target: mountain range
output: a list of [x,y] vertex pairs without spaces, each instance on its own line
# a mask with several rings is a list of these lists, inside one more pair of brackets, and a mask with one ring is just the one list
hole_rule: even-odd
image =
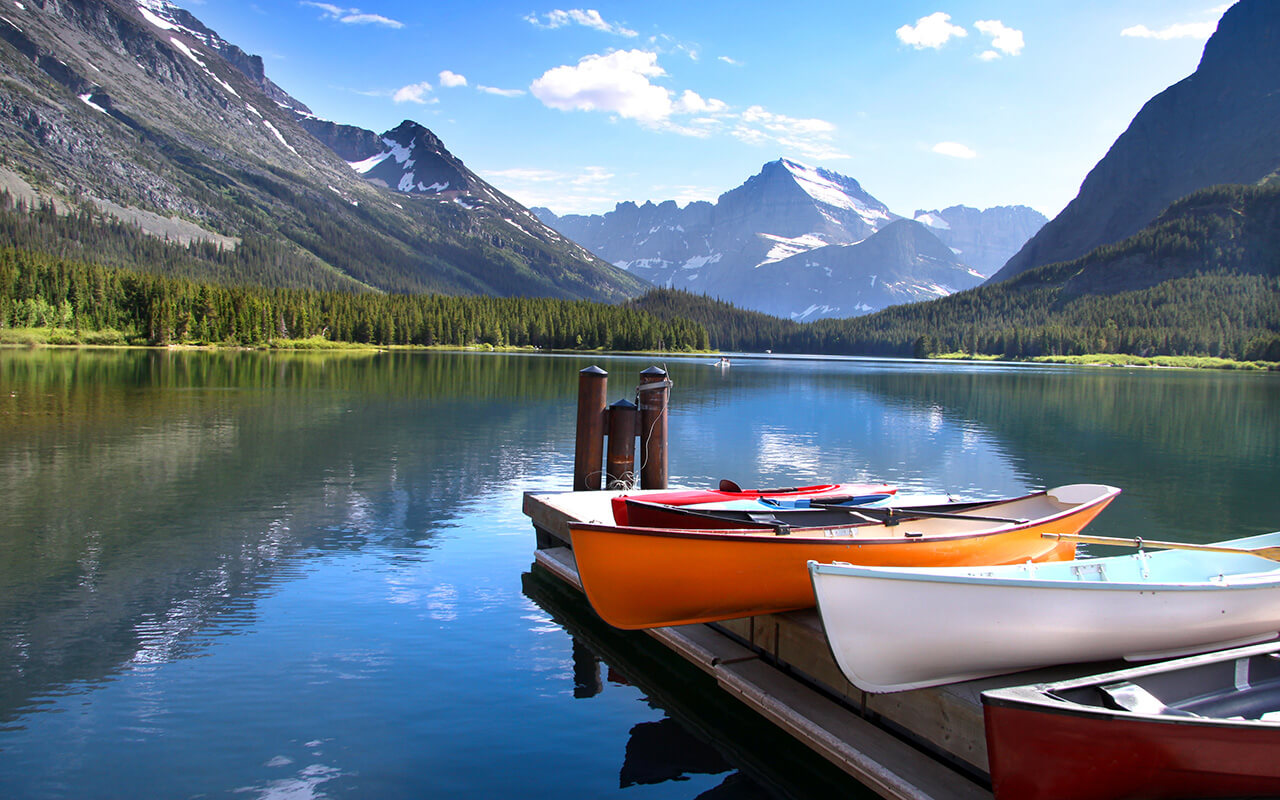
[[182,241],[204,240],[231,249],[252,241],[253,261],[242,266],[255,282],[321,288],[556,297],[616,301],[642,293],[649,284],[609,265],[541,223],[529,211],[473,174],[428,129],[409,121],[383,134],[322,121],[265,76],[262,61],[224,40],[188,12],[164,0],[33,0],[5,5],[0,21],[0,183],[10,195],[127,220],[153,233]]
[[659,286],[707,294],[746,308],[802,321],[862,314],[891,305],[932,299],[980,284],[1046,222],[1045,216],[1023,205],[980,210],[957,205],[942,211],[917,211],[914,220],[895,214],[851,177],[784,158],[765,164],[759,173],[712,202],[692,202],[681,209],[674,201],[620,204],[604,215],[556,215],[547,208],[532,209],[543,221],[611,263]]

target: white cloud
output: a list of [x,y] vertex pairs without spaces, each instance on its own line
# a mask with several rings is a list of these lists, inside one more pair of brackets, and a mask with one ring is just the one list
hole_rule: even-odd
[[[1000,20],[978,20],[973,25],[983,34],[992,38],[991,45],[993,50],[1008,55],[1015,56],[1019,55],[1024,47],[1024,40],[1022,31],[1007,27]],[[982,57],[986,60],[990,60],[984,52]]]
[[615,177],[614,173],[609,172],[606,167],[594,166],[584,167],[584,172],[572,178],[570,182],[575,185],[581,186],[585,186],[608,181]]
[[558,214],[581,213],[598,213],[613,209],[618,192],[608,187],[615,175],[602,166],[587,166],[578,171],[561,171],[531,168],[513,168],[485,171],[484,177],[501,188],[503,192],[517,199],[526,206],[544,206],[554,209]]
[[738,118],[737,124],[731,132],[733,136],[746,143],[760,145],[779,145],[789,152],[813,159],[826,160],[847,158],[848,155],[838,150],[831,141],[836,128],[832,123],[816,118],[796,118],[767,111],[761,106],[756,105],[748,108]]
[[700,114],[715,114],[727,112],[728,107],[723,101],[713,99],[706,100],[696,93],[690,90],[685,90],[673,106],[673,110],[679,113]]
[[449,70],[444,70],[439,73],[439,82],[442,87],[456,87],[467,86],[467,80],[465,76],[453,72]]
[[657,63],[657,54],[640,50],[614,51],[606,55],[588,55],[579,60],[577,65],[556,67],[546,72],[532,83],[530,91],[547,106],[563,110],[602,111],[645,122],[656,123],[669,117],[673,110],[669,89],[650,83],[650,79],[667,74]]
[[313,7],[322,10],[322,19],[333,20],[347,24],[374,24],[397,29],[405,27],[402,22],[381,15],[365,13],[355,8],[343,8],[329,3],[315,2],[308,0],[302,0],[301,5]]
[[970,148],[962,144],[954,142],[941,142],[932,146],[932,152],[951,157],[965,159],[972,159],[977,157],[977,153]]
[[938,49],[952,38],[961,38],[967,36],[967,31],[962,27],[952,24],[950,15],[943,12],[936,12],[928,16],[918,19],[915,26],[904,25],[897,29],[896,36],[900,41],[917,49],[929,48]]
[[477,85],[476,89],[480,92],[503,97],[516,97],[524,95],[526,92],[521,89],[506,89],[481,85]]
[[726,131],[739,140],[754,144],[781,146],[785,151],[816,159],[846,158],[831,143],[835,130],[834,124],[821,119],[792,117],[771,112],[756,104],[737,114],[724,101],[704,97],[690,89],[678,94],[654,83],[653,79],[668,77],[653,52],[633,50],[586,56],[575,65],[560,66],[547,71],[531,85],[531,92],[548,107],[564,110],[597,111],[618,115],[653,129],[685,136],[703,138]]
[[735,66],[741,66],[742,62],[739,61],[727,56],[719,56],[718,60],[730,65]]
[[542,20],[535,14],[530,14],[524,18],[534,26],[550,29],[554,29],[574,24],[612,34],[630,38],[637,36],[637,32],[617,24],[610,23],[603,19],[599,12],[594,9],[572,9],[567,11],[557,9],[543,15]]
[[999,53],[993,50],[988,50],[981,53],[978,58],[983,61],[990,61],[999,59],[1001,57]]
[[432,91],[432,87],[430,83],[425,81],[418,83],[404,86],[394,92],[392,96],[393,101],[397,103],[410,102],[421,104],[425,104],[431,102],[435,102],[435,98],[428,98],[428,94]]
[[1139,24],[1122,30],[1120,35],[1125,37],[1146,38],[1165,40],[1184,38],[1206,39],[1212,35],[1216,29],[1217,25],[1216,20],[1211,22],[1174,24],[1159,30],[1153,30],[1144,25]]

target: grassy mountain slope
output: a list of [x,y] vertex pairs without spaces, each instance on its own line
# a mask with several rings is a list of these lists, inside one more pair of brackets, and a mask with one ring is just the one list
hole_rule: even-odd
[[[8,5],[0,17],[0,163],[45,195],[115,213],[119,209],[141,210],[157,219],[176,218],[224,238],[265,240],[281,258],[296,262],[284,285],[314,287],[363,285],[386,291],[545,296],[616,301],[641,292],[646,284],[577,249],[550,230],[534,231],[507,222],[499,210],[400,194],[365,182],[339,156],[304,130],[263,79],[228,61],[205,32],[161,27],[143,17],[135,4],[110,0],[62,0]],[[281,277],[268,271],[260,280],[277,283]]]

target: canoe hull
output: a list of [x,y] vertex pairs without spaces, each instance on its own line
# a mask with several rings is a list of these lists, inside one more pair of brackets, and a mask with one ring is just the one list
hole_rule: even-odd
[[[1257,556],[1221,556],[1222,562],[1178,550],[1145,556],[1151,563],[1224,564],[1228,575],[1247,572],[1263,576],[1261,580],[1219,585],[1211,579],[1220,569],[1211,566],[1196,584],[1095,582],[1086,577],[1074,582],[1042,579],[1051,569],[1027,568],[1022,577],[1008,575],[1024,568],[995,570],[1002,578],[959,578],[818,564],[810,566],[818,604],[831,649],[847,679],[868,692],[893,692],[979,678],[1043,666],[1121,658],[1139,660],[1212,650],[1275,638],[1280,627],[1280,573],[1275,562]],[[1086,575],[1101,562],[1117,571],[1127,562],[1141,563],[1135,555],[1077,561],[1069,567]],[[918,609],[948,609],[948,614],[920,614]]]
[[583,588],[597,614],[614,627],[634,629],[705,622],[808,608],[816,603],[806,564],[813,560],[892,566],[969,565],[1069,560],[1074,557],[1074,545],[1044,539],[1040,533],[1079,531],[1101,511],[1119,490],[1108,490],[1049,519],[1016,526],[934,519],[918,525],[921,531],[952,531],[944,535],[907,536],[913,525],[857,527],[857,533],[804,533],[797,529],[786,537],[758,531],[733,532],[653,529],[570,523],[572,546]]
[[[1275,644],[1225,652],[1055,683],[1006,688],[983,693],[985,726],[993,788],[997,800],[1123,800],[1127,798],[1247,797],[1280,796],[1280,723],[1259,721],[1259,709],[1276,709],[1277,667],[1275,658],[1280,646]],[[1176,708],[1218,706],[1217,714],[1235,715],[1255,697],[1262,701],[1241,720],[1217,716],[1176,716],[1151,708],[1138,711],[1101,707],[1106,687],[1136,685],[1164,696],[1156,700]]]
[[1273,726],[1265,730],[1194,726],[1169,720],[1141,720],[1053,715],[1010,708],[986,709],[987,742],[996,800],[1110,800],[1170,798],[1272,797],[1280,795],[1280,727]]

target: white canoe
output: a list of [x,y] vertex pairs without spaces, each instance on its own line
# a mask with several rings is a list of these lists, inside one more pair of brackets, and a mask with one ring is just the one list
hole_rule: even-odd
[[[850,683],[868,692],[892,692],[979,678],[1043,666],[1119,658],[1143,660],[1210,651],[1275,638],[1280,630],[1280,562],[1254,555],[1170,550],[1092,559],[995,567],[898,568],[808,563],[820,613],[834,657]],[[1217,543],[1243,549],[1280,545],[1280,532]]]

